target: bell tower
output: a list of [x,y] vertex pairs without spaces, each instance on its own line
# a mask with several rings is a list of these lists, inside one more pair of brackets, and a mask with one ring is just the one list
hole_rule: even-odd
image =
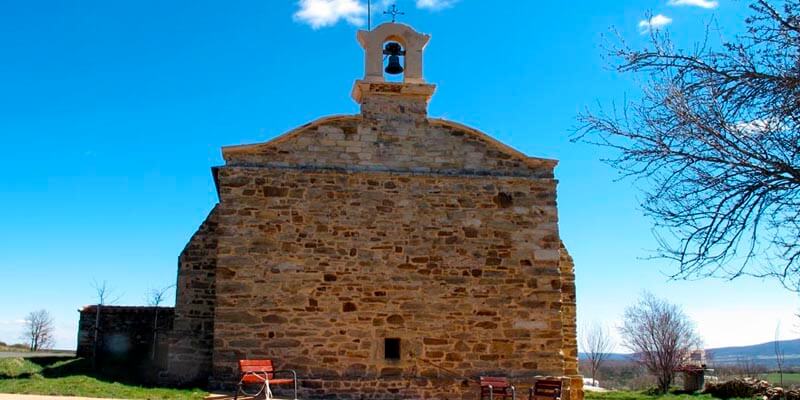
[[[362,114],[368,115],[370,98],[375,97],[385,100],[389,97],[404,97],[403,101],[409,101],[413,103],[421,103],[423,115],[427,115],[427,104],[435,90],[435,85],[425,83],[423,76],[423,52],[431,36],[416,31],[408,25],[393,22],[383,24],[370,31],[360,30],[357,34],[357,38],[365,53],[365,75],[363,79],[355,81],[352,96],[355,101],[362,105]],[[385,74],[394,75],[402,74],[402,82],[392,82],[385,79]],[[384,55],[388,61],[388,66],[384,69]],[[402,56],[403,64],[399,63]]]

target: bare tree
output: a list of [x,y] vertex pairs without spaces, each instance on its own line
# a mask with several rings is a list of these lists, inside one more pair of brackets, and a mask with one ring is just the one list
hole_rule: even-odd
[[169,292],[175,285],[171,285],[158,289],[154,288],[147,291],[146,298],[146,302],[148,306],[155,307],[159,307],[166,299]]
[[655,30],[651,32],[651,45],[641,49],[632,49],[623,43],[610,51],[619,72],[645,78],[642,96],[621,105],[584,113],[579,117],[581,125],[573,139],[610,147],[616,155],[607,161],[627,177],[635,178],[645,193],[641,206],[654,221],[659,248],[657,255],[674,261],[679,267],[672,277],[686,279],[716,277],[731,279],[744,275],[775,278],[791,291],[800,291],[800,216],[800,74],[800,0],[784,0],[779,7],[760,0],[751,4],[752,15],[745,20],[747,31],[730,41],[711,39],[711,35],[688,51],[676,48],[667,32]]
[[780,386],[783,387],[783,375],[785,363],[785,355],[780,338],[780,321],[776,327],[775,334],[774,349],[776,364],[780,378]]
[[739,357],[736,362],[731,369],[733,375],[740,377],[746,378],[759,379],[762,374],[766,372],[766,368],[762,365],[758,364],[752,357],[743,358]]
[[98,306],[99,305],[104,305],[113,304],[119,301],[122,295],[117,295],[113,289],[108,286],[106,281],[98,282],[94,279],[92,286],[95,291]]
[[96,308],[95,322],[93,339],[92,354],[92,364],[93,368],[97,368],[97,363],[98,347],[102,332],[100,328],[100,324],[101,310],[102,306],[115,303],[119,300],[120,296],[114,294],[114,291],[108,286],[106,280],[99,284],[96,280],[91,284],[95,291],[97,301]]
[[151,352],[151,360],[155,360],[156,356],[158,339],[158,331],[159,311],[158,307],[165,301],[168,293],[175,285],[171,285],[158,289],[150,289],[147,293],[146,298],[148,306],[155,307],[153,326],[153,340]]
[[589,362],[591,377],[593,385],[597,385],[596,381],[597,373],[604,361],[608,359],[615,346],[609,331],[607,328],[594,321],[583,333],[581,337],[581,346]]
[[695,332],[693,324],[678,306],[669,303],[665,300],[659,299],[649,293],[644,293],[637,303],[625,309],[623,325],[619,329],[623,341],[623,345],[631,351],[635,360],[657,378],[658,388],[661,392],[667,392],[674,379],[676,371],[690,355],[692,351],[700,345],[700,341]]
[[25,330],[22,338],[28,342],[30,351],[38,351],[52,348],[54,344],[54,321],[48,311],[43,309],[36,311],[30,312],[25,320]]

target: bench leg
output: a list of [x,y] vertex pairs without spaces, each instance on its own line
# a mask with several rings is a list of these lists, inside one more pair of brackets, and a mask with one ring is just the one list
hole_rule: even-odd
[[298,394],[297,396],[298,391],[298,387],[297,380],[296,372],[292,371],[293,375],[294,387],[294,400],[298,400]]
[[241,394],[255,398],[258,398],[264,392],[266,400],[271,398],[271,392],[267,383],[264,384],[255,395],[251,395],[243,391],[243,384],[240,382],[237,386],[237,388],[234,396],[234,400],[238,400],[238,396]]

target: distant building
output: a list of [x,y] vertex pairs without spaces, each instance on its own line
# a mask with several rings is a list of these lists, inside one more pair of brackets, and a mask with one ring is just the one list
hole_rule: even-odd
[[684,361],[678,371],[682,373],[682,378],[685,391],[690,392],[698,391],[703,389],[705,381],[705,375],[707,371],[713,371],[706,368],[706,353],[704,349],[697,349],[692,351]]
[[685,363],[686,364],[697,366],[704,366],[707,364],[706,359],[706,353],[704,349],[696,349],[691,352],[688,359]]

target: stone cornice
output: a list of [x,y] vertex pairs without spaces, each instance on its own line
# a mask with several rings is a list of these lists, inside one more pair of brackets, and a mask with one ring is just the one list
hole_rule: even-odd
[[362,80],[357,80],[354,85],[351,96],[358,104],[362,104],[367,97],[373,95],[423,98],[427,105],[436,90],[436,85],[421,83],[380,82],[373,82]]
[[510,174],[484,170],[483,171],[473,170],[420,170],[377,168],[373,168],[357,166],[349,167],[328,167],[313,165],[290,165],[292,166],[273,164],[236,164],[217,167],[219,169],[267,170],[318,173],[370,174],[379,174],[398,176],[413,176],[437,178],[481,178],[520,179],[540,181],[551,181],[557,183],[559,181],[552,176],[541,176],[521,174]]

